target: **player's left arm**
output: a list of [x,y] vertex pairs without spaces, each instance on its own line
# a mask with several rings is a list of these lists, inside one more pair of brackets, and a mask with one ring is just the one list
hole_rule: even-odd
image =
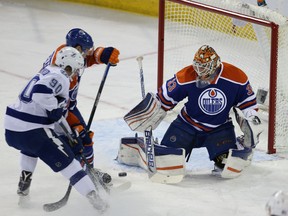
[[94,144],[93,140],[94,132],[92,131],[88,131],[87,132],[85,123],[82,121],[81,120],[82,117],[78,116],[74,112],[69,110],[66,119],[69,125],[74,132],[81,138],[84,147],[85,146],[91,146]]
[[256,95],[252,88],[252,87],[249,81],[247,81],[244,85],[240,87],[239,94],[239,98],[237,106],[242,112],[243,113],[245,118],[249,121],[256,125],[261,123],[261,122],[258,116],[258,108],[256,99]]

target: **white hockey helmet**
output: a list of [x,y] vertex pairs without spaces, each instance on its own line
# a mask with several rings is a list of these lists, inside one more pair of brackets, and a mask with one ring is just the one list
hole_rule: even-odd
[[71,77],[76,73],[80,73],[80,70],[84,68],[84,59],[78,50],[72,47],[63,47],[56,55],[56,57],[55,64],[65,70],[65,69],[68,65],[71,69],[72,70],[72,74],[69,76]]
[[202,76],[209,77],[215,73],[216,69],[220,66],[221,62],[220,58],[216,52],[213,48],[207,45],[202,45],[195,54],[194,57],[193,64],[192,64],[194,69],[200,78]]
[[266,205],[266,210],[268,215],[271,216],[288,216],[288,194],[280,190],[280,191],[275,192],[271,198],[269,200]]

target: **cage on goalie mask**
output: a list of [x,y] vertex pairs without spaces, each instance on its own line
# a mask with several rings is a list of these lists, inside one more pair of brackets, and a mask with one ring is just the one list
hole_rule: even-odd
[[207,45],[202,45],[195,54],[193,62],[193,67],[199,77],[205,76],[205,79],[207,76],[207,78],[214,74],[217,68],[220,66],[221,62],[220,58],[216,52],[213,48]]
[[130,128],[131,130],[140,132],[144,132],[148,127],[152,127],[152,130],[156,128],[164,118],[166,116],[166,112],[161,108],[161,104],[159,100],[155,97],[155,95],[151,93],[147,93],[147,94],[143,100],[128,113],[124,116],[124,119],[127,124]]

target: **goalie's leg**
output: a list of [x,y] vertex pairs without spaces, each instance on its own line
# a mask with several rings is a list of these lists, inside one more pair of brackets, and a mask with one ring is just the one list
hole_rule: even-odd
[[236,137],[233,124],[232,125],[232,121],[230,121],[225,124],[210,132],[203,135],[204,141],[202,146],[207,148],[210,160],[215,162],[215,166],[219,168],[223,168],[225,166],[222,162],[224,158],[227,158],[229,150],[230,149],[237,149],[236,142]]
[[229,122],[215,130],[211,133],[208,134],[206,139],[204,143],[207,149],[211,160],[215,161],[215,169],[211,172],[224,178],[233,178],[237,177],[242,174],[243,169],[249,165],[250,165],[253,153],[252,148],[244,147],[241,139],[236,140],[233,123]]
[[188,160],[192,150],[195,146],[196,138],[196,133],[188,127],[184,121],[178,117],[177,118],[177,119],[172,122],[166,132],[162,140],[161,141],[161,145],[162,145],[173,148],[181,148],[185,149],[185,156],[188,162]]

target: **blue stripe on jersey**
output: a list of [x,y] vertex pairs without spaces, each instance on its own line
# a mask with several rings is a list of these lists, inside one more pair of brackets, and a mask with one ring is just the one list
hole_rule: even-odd
[[6,114],[13,117],[21,120],[26,122],[39,124],[48,125],[54,123],[47,117],[37,116],[22,112],[12,109],[8,107],[7,106]]
[[38,84],[34,85],[32,92],[35,93],[40,93],[49,94],[53,94],[53,93],[52,89],[49,88],[45,85],[41,84]]
[[80,180],[84,177],[86,176],[86,174],[84,170],[79,170],[78,172],[73,175],[70,179],[70,184],[73,186],[74,185]]

